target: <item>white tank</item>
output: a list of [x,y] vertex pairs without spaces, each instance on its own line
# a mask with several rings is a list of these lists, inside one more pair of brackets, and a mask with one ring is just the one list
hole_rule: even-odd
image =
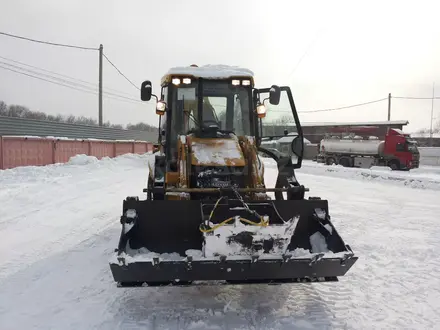
[[348,154],[369,155],[382,155],[384,151],[385,142],[380,140],[370,140],[338,139],[340,140],[332,139],[323,139],[320,143],[320,151],[330,153]]

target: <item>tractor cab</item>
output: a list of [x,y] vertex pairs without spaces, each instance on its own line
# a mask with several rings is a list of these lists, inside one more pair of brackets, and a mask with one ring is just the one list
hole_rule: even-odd
[[295,168],[300,168],[304,149],[302,131],[293,100],[290,89],[286,87],[271,86],[271,88],[257,89],[254,86],[253,72],[244,68],[221,66],[210,66],[198,67],[193,65],[189,67],[179,67],[170,69],[161,79],[161,94],[159,98],[152,94],[151,81],[145,81],[141,87],[141,99],[148,102],[152,96],[157,99],[156,112],[159,116],[161,131],[159,138],[159,144],[163,153],[171,166],[170,170],[177,171],[178,147],[179,136],[185,136],[190,135],[196,138],[230,138],[237,137],[242,138],[249,137],[261,153],[265,153],[274,158],[274,154],[260,145],[263,137],[268,134],[264,130],[264,126],[278,125],[285,122],[284,133],[272,131],[269,135],[271,139],[284,136],[288,133],[294,132],[299,136],[292,145],[295,149]]

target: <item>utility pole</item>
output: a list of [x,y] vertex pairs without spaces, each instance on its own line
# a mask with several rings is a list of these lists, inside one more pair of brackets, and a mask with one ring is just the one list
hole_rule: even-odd
[[433,140],[433,115],[434,107],[435,89],[435,83],[433,83],[432,96],[431,114],[430,123],[430,142],[429,144],[432,148]]
[[390,121],[391,113],[391,93],[389,93],[388,98],[388,116],[387,118],[389,118],[386,120]]
[[103,67],[103,46],[104,45],[100,44],[99,51],[99,117],[98,115],[99,121],[99,126],[101,126],[103,125],[103,121],[102,102],[102,87],[103,71],[102,73]]

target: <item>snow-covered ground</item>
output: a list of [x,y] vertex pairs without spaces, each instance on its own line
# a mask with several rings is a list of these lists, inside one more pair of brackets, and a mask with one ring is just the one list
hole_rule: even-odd
[[[378,169],[353,171],[337,167],[330,169],[308,161],[298,173],[299,180],[310,189],[309,196],[320,196],[329,200],[332,220],[340,234],[360,258],[347,275],[338,282],[319,284],[251,285],[223,287],[116,288],[107,263],[119,237],[120,228],[119,219],[123,197],[130,195],[140,195],[147,176],[147,156],[127,155],[112,159],[96,160],[91,157],[77,157],[70,164],[20,168],[0,172],[0,329],[8,329],[289,329],[435,329],[440,321],[440,263],[438,255],[440,248],[440,228],[438,224],[440,211],[440,172],[422,168],[416,172],[396,173]],[[273,164],[268,161],[266,167],[266,184],[273,186],[276,174]],[[423,184],[406,184],[414,176]],[[404,175],[405,180],[393,180]]]
[[[415,188],[440,190],[440,166],[422,166],[417,169],[413,169],[409,171],[393,171],[388,167],[381,167],[377,166],[370,169],[352,168],[347,168],[340,165],[335,165],[329,166],[309,160],[304,160],[301,168],[298,173],[329,176],[330,177],[353,179],[371,182],[385,182],[388,184],[399,186],[407,186]],[[265,160],[267,167],[276,168],[276,165],[273,161]]]

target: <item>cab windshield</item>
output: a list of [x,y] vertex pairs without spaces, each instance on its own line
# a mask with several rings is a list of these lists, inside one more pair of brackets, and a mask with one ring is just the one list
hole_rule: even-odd
[[406,140],[406,144],[407,144],[408,151],[417,153],[418,152],[417,143],[416,141]]
[[230,81],[223,81],[205,80],[203,83],[203,111],[199,114],[198,101],[199,103],[197,80],[189,85],[182,85],[175,88],[172,97],[172,130],[174,134],[186,134],[202,128],[216,128],[218,131],[226,133],[231,132],[239,136],[247,135],[251,135],[251,90],[250,86],[233,86]]

